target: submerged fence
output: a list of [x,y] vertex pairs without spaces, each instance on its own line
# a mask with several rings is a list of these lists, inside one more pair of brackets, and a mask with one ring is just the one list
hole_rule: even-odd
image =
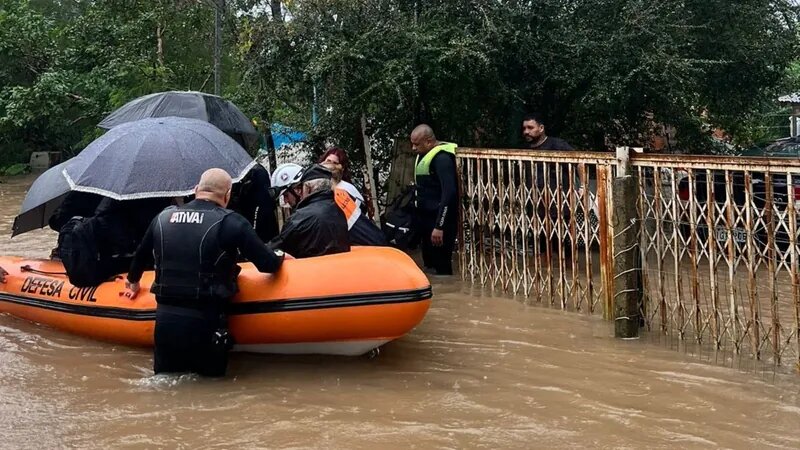
[[638,330],[639,326],[779,365],[800,363],[800,243],[798,225],[800,217],[800,161],[753,158],[740,158],[576,152],[544,152],[460,148],[457,157],[461,177],[462,207],[462,233],[460,241],[461,276],[476,284],[526,297],[530,301],[569,310],[597,313]]

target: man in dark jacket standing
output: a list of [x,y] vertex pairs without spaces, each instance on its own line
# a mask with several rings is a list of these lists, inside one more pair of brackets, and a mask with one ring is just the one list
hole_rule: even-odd
[[416,198],[416,227],[421,239],[423,262],[426,268],[438,275],[452,275],[452,256],[458,227],[457,180],[455,157],[456,144],[438,141],[431,127],[423,124],[416,127],[411,134],[412,147],[417,155],[415,170]]
[[224,376],[227,366],[227,353],[232,342],[226,330],[225,307],[238,290],[237,277],[240,269],[236,264],[238,252],[253,263],[260,272],[271,273],[277,271],[283,262],[282,255],[266,247],[244,217],[225,208],[230,200],[232,178],[222,169],[210,169],[203,174],[195,192],[195,199],[181,207],[170,207],[161,212],[152,222],[134,256],[126,283],[130,296],[135,297],[144,268],[154,259],[156,268],[155,281],[149,290],[156,296],[157,304],[155,327],[154,372],[193,372],[208,376]]
[[281,250],[297,258],[313,257],[351,251],[347,222],[344,213],[335,202],[330,170],[320,165],[315,164],[298,173],[292,185],[299,185],[301,189],[299,202],[278,236],[269,243],[270,247]]

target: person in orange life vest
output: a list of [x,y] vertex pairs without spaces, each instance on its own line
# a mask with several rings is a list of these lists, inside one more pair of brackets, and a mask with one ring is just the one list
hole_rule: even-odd
[[346,183],[341,179],[342,173],[342,165],[331,162],[324,162],[320,165],[329,169],[332,174],[333,187],[335,200],[344,213],[347,219],[350,238],[352,245],[368,246],[385,246],[389,244],[386,241],[384,233],[363,213],[361,206],[363,199],[359,199],[353,196],[347,189],[341,186]]
[[330,164],[339,167],[340,174],[337,177],[336,183],[337,187],[346,191],[359,202],[359,207],[363,210],[363,206],[365,201],[363,196],[351,182],[349,165],[349,161],[344,150],[337,147],[333,147],[324,152],[318,163],[325,165]]

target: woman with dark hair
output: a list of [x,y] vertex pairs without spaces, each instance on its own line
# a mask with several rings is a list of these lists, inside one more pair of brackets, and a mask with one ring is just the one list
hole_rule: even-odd
[[349,161],[343,149],[336,147],[330,147],[320,158],[319,164],[325,165],[336,174],[336,179],[337,187],[346,191],[357,200],[360,208],[365,202],[364,197],[351,182],[349,167]]
[[328,161],[320,164],[331,171],[335,201],[343,211],[347,219],[350,239],[352,245],[373,246],[385,246],[389,244],[386,241],[384,233],[362,212],[361,207],[364,201],[362,196],[353,186],[353,185],[342,180],[342,165]]
[[328,163],[337,164],[342,166],[342,180],[343,180],[349,183],[352,181],[351,177],[349,160],[344,150],[337,147],[330,147],[321,156],[318,163]]

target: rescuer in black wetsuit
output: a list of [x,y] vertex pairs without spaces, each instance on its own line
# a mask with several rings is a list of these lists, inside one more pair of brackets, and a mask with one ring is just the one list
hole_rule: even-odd
[[458,190],[455,157],[456,144],[438,141],[431,127],[423,124],[416,127],[411,134],[412,147],[417,155],[415,171],[416,196],[415,200],[416,212],[416,228],[421,240],[424,267],[438,275],[452,275],[452,256],[457,232],[458,220],[457,194]]
[[157,304],[155,328],[154,372],[193,372],[208,376],[224,376],[227,365],[227,352],[232,343],[228,336],[224,317],[226,304],[237,292],[237,277],[240,269],[236,264],[238,252],[254,264],[260,272],[271,273],[277,271],[282,263],[282,253],[267,248],[244,217],[224,208],[230,200],[231,177],[221,169],[210,169],[204,173],[195,191],[196,199],[183,206],[167,208],[153,220],[137,250],[130,268],[126,285],[132,298],[139,290],[139,281],[145,267],[155,259],[155,280],[150,290],[156,296]]

